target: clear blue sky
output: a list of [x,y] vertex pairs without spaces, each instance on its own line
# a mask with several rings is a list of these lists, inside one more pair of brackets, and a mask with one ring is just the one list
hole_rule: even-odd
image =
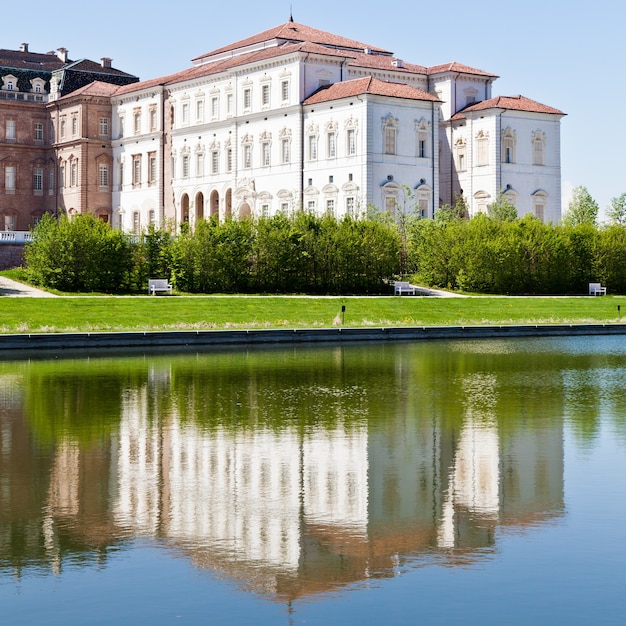
[[512,5],[501,0],[485,0],[476,4],[454,0],[436,5],[400,0],[376,8],[373,3],[351,0],[287,0],[283,3],[245,0],[228,3],[210,3],[191,0],[180,5],[150,0],[110,0],[102,5],[75,4],[61,5],[41,0],[34,0],[26,5],[11,2],[2,7],[4,25],[1,48],[17,49],[22,42],[30,43],[30,51],[43,52],[61,47],[68,47],[71,59],[112,57],[114,67],[138,75],[142,80],[167,74],[189,67],[196,56],[286,22],[292,12],[295,21],[391,50],[406,62],[428,65],[457,61],[501,76],[493,85],[493,95],[524,95],[568,113],[562,122],[562,187],[566,200],[574,186],[585,185],[604,211],[612,198],[626,191],[622,154],[626,138],[626,127],[616,115],[626,99],[626,83],[623,76],[624,51],[623,36],[626,8],[614,0],[563,3],[529,0]]

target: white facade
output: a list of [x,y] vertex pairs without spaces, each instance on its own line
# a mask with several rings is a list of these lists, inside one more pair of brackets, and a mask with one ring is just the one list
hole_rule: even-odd
[[[195,66],[172,76],[120,88],[113,98],[115,178],[112,203],[118,214],[117,226],[137,233],[148,225],[195,223],[198,219],[271,215],[302,209],[322,213],[362,215],[369,208],[392,212],[413,212],[430,218],[441,204],[450,204],[461,190],[473,213],[483,210],[505,190],[521,216],[529,211],[548,222],[560,219],[560,111],[523,99],[491,99],[491,87],[497,76],[455,63],[429,68],[405,63],[389,52],[291,22],[195,59]],[[514,159],[505,162],[502,142],[507,130],[515,139]],[[533,160],[536,136],[543,140],[543,163]]]

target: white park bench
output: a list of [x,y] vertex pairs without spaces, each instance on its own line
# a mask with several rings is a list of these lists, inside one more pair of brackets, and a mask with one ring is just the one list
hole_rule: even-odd
[[172,294],[172,285],[168,283],[167,279],[149,279],[148,284],[148,289],[149,295],[155,295],[158,293],[167,293]]
[[589,283],[589,295],[598,296],[606,295],[607,291],[606,288],[601,285],[601,283]]
[[415,287],[411,286],[409,282],[405,281],[394,281],[394,295],[416,295],[417,291]]

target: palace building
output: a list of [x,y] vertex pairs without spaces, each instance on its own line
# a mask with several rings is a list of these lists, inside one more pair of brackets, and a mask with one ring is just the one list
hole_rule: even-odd
[[[29,53],[0,51],[0,114],[3,118],[0,145],[5,184],[0,195],[0,229],[28,229],[44,211],[89,212],[111,222],[114,227],[137,233],[149,225],[195,223],[198,219],[261,216],[303,209],[320,213],[360,216],[371,209],[433,217],[435,209],[463,194],[472,214],[483,212],[502,194],[517,207],[519,216],[530,212],[546,222],[560,220],[560,111],[522,96],[493,97],[492,85],[498,76],[457,63],[428,67],[407,62],[387,50],[290,21],[282,25],[195,58],[191,67],[174,74],[140,82],[133,76],[112,69],[110,59],[103,59],[98,72],[91,62],[69,63],[65,51],[37,56],[50,65],[24,79],[12,73],[10,59]],[[17,110],[24,123],[16,136]]]

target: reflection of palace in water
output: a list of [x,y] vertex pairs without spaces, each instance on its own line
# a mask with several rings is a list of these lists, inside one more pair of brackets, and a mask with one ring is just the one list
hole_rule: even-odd
[[[408,413],[384,422],[338,420],[333,424],[286,425],[282,427],[204,426],[173,413],[155,419],[145,385],[125,394],[118,429],[102,446],[80,447],[67,441],[53,444],[48,455],[34,457],[32,436],[21,420],[19,401],[5,401],[0,417],[2,487],[0,501],[0,555],[15,553],[16,527],[9,510],[27,520],[18,527],[25,547],[13,568],[35,562],[57,570],[66,556],[61,545],[95,558],[113,544],[137,537],[148,538],[175,549],[199,567],[212,569],[253,589],[283,598],[295,598],[378,577],[392,576],[406,568],[431,562],[462,563],[484,557],[495,547],[498,533],[540,523],[563,513],[563,430],[560,421],[545,425],[541,430],[503,429],[489,409],[489,400],[467,401],[461,427],[445,427],[443,418],[413,419]],[[489,380],[466,380],[479,386],[483,395],[489,391]],[[10,565],[3,556],[1,566]]]

